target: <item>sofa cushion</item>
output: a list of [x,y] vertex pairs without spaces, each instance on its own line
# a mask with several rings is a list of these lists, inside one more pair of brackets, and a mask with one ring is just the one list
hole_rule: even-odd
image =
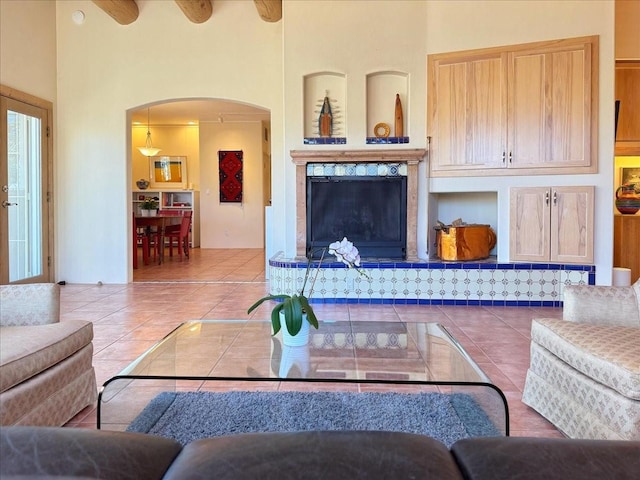
[[57,364],[90,343],[93,338],[93,326],[90,322],[79,320],[70,320],[64,322],[34,326],[22,326],[0,327],[0,392],[3,392],[20,383]]
[[601,440],[582,440],[539,438],[474,438],[460,440],[453,445],[451,450],[465,478],[479,480],[506,480],[569,479],[592,480],[610,479],[623,480],[637,479],[640,471],[640,442],[625,442]]
[[0,431],[0,450],[2,454],[0,465],[0,478],[91,478],[101,478],[113,480],[161,479],[164,473],[181,450],[180,444],[174,440],[155,436],[134,433],[110,432],[72,428],[28,427],[3,427]]
[[311,432],[261,433],[236,435],[198,440],[186,445],[167,473],[164,480],[193,478],[282,480],[286,478],[333,479],[415,478],[462,479],[453,458],[445,445],[429,437],[401,432],[359,431],[315,431]]
[[531,333],[532,341],[542,346],[578,371],[629,398],[640,401],[640,332],[640,328],[576,323],[557,319],[544,318],[533,320]]

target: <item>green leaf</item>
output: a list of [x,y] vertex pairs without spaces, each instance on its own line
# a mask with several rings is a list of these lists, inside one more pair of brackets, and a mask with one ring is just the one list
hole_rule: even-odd
[[289,295],[279,294],[277,295],[269,295],[262,298],[257,301],[247,310],[247,314],[249,314],[265,301],[272,300],[283,300],[291,297]]
[[301,305],[303,309],[307,315],[307,320],[314,328],[318,329],[319,327],[318,321],[316,316],[308,300],[305,296],[300,296],[299,298]]
[[273,335],[275,335],[279,332],[281,327],[280,318],[280,312],[283,308],[283,304],[281,303],[274,307],[271,314],[271,320],[273,331]]

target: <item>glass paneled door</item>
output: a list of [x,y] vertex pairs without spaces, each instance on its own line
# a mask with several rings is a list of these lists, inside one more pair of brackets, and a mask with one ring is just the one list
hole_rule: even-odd
[[0,110],[0,205],[0,284],[45,282],[50,281],[48,187],[49,183],[48,174],[49,163],[47,133],[48,129],[47,110],[1,95]]

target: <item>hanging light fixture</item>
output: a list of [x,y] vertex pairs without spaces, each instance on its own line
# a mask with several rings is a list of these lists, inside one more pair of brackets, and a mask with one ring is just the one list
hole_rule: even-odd
[[150,110],[148,107],[148,116],[146,142],[144,147],[138,147],[139,151],[144,155],[148,157],[154,156],[158,154],[161,149],[153,147],[151,138],[150,127],[150,123],[149,119],[150,117],[149,110]]

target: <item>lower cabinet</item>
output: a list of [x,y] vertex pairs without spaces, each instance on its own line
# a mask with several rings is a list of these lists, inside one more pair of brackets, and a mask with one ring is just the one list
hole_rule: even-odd
[[594,231],[594,196],[595,188],[591,186],[573,186],[569,187],[515,187],[510,189],[510,261],[548,262],[584,264],[593,263],[594,255],[593,239]]
[[614,215],[614,267],[631,268],[631,283],[633,284],[640,276],[640,215]]

